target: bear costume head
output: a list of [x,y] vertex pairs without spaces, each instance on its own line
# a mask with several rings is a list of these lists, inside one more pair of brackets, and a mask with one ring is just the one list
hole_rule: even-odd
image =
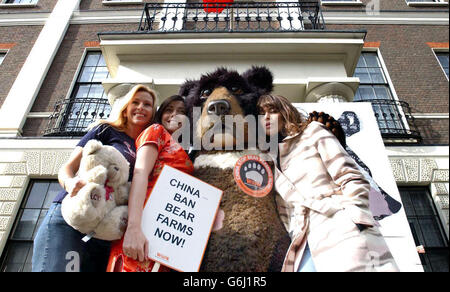
[[95,140],[90,140],[83,149],[79,170],[77,175],[87,183],[78,192],[75,196],[67,195],[62,202],[61,210],[63,217],[67,223],[75,229],[81,232],[102,240],[116,240],[121,238],[127,226],[128,210],[127,204],[128,200],[129,185],[128,180],[129,168],[129,164],[119,151],[112,146],[104,145],[99,141]]
[[[257,149],[235,150],[239,148],[226,146],[237,146],[236,130],[222,126],[205,140],[218,120],[223,121],[226,117],[239,118],[257,115],[257,101],[260,96],[271,92],[273,85],[273,75],[266,67],[254,67],[242,74],[225,68],[219,68],[211,73],[202,75],[200,79],[186,81],[180,89],[179,94],[186,97],[187,112],[191,120],[191,125],[195,122],[193,134],[202,140],[202,147],[194,160],[195,176],[200,179],[223,190],[223,195],[214,230],[211,234],[201,267],[201,271],[248,272],[280,271],[290,240],[285,228],[278,215],[276,201],[276,194],[273,188],[272,163],[260,158],[264,154]],[[245,161],[241,166],[243,181],[236,180],[235,171],[239,161]],[[256,131],[244,123],[244,145],[247,140],[247,134]],[[215,144],[214,150],[205,150],[205,142]],[[251,191],[259,188],[268,190],[261,195]],[[194,110],[200,110],[199,116],[195,117]]]
[[[225,116],[239,117],[243,118],[249,115],[257,117],[257,101],[260,96],[271,92],[273,88],[273,74],[265,67],[260,67],[254,66],[242,74],[234,70],[230,70],[222,67],[209,74],[202,75],[199,80],[190,80],[185,82],[180,89],[179,94],[186,97],[186,107],[193,126],[193,135],[200,139],[204,138],[208,131],[210,136],[207,140],[202,139],[202,146],[209,142],[213,144],[216,148],[221,148],[231,144],[236,145],[237,141],[236,133],[232,127],[226,127]],[[248,124],[243,119],[243,143],[247,142],[249,134]],[[224,124],[221,128],[216,129],[211,133],[212,127],[217,124],[217,119],[221,119]],[[199,117],[194,117],[194,108],[201,109]]]

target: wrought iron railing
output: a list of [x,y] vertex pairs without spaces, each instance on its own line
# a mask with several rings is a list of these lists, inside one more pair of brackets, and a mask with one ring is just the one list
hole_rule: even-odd
[[356,102],[371,102],[372,106],[382,137],[389,143],[400,142],[404,143],[406,142],[419,143],[422,139],[420,133],[417,128],[408,103],[403,101],[380,99],[372,99],[370,100],[361,100]]
[[44,136],[83,136],[87,131],[88,125],[98,119],[104,119],[108,118],[111,110],[111,107],[107,99],[97,98],[79,98],[75,99],[68,99],[57,102],[53,112],[48,121],[47,127],[44,131]]
[[146,3],[142,15],[138,30],[147,33],[180,32],[267,32],[290,31],[319,30],[325,29],[324,19],[320,7],[320,3],[312,1],[306,2],[247,2],[225,3]]

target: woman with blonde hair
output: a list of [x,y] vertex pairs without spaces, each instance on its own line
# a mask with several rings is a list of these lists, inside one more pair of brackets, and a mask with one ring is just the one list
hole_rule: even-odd
[[110,103],[115,103],[108,119],[99,121],[90,126],[87,134],[82,137],[66,163],[61,168],[58,175],[59,184],[65,189],[57,195],[40,226],[34,242],[32,264],[32,271],[62,272],[67,271],[105,271],[110,251],[110,242],[97,239],[92,239],[85,243],[81,240],[85,235],[74,229],[65,222],[61,214],[61,203],[66,195],[75,196],[86,183],[76,175],[79,169],[83,148],[89,140],[95,139],[106,145],[111,145],[121,152],[130,164],[130,181],[132,176],[136,157],[135,141],[141,132],[152,124],[156,113],[157,95],[153,90],[144,85],[121,84],[110,90]]
[[283,200],[278,200],[280,215],[292,239],[283,266],[283,271],[398,271],[397,266],[381,234],[375,225],[373,217],[368,207],[370,186],[352,158],[346,152],[334,134],[328,130],[326,126],[316,121],[306,122],[297,110],[284,96],[266,95],[260,98],[257,105],[262,118],[260,122],[266,134],[270,136],[279,135],[279,151],[277,167],[275,171],[275,187]]
[[164,100],[157,112],[155,118],[155,123],[143,131],[136,140],[137,155],[129,199],[129,214],[127,230],[121,240],[113,242],[107,271],[116,272],[133,272],[170,271],[168,267],[162,266],[148,258],[149,242],[142,230],[142,211],[165,164],[189,174],[193,174],[194,168],[188,155],[177,141],[171,137],[174,132],[181,128],[186,111],[183,97],[175,95]]

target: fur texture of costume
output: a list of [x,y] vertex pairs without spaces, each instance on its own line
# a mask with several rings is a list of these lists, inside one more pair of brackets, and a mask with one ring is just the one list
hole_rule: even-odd
[[[235,71],[224,68],[218,68],[215,72],[203,75],[200,79],[187,81],[180,90],[180,95],[186,96],[187,109],[193,123],[193,107],[201,107],[201,117],[193,131],[194,135],[201,139],[209,134],[208,139],[203,139],[202,148],[194,161],[195,173],[196,177],[223,190],[223,194],[220,209],[224,216],[219,229],[212,232],[208,244],[202,264],[201,271],[261,272],[266,271],[280,271],[285,255],[290,243],[290,239],[277,213],[276,194],[274,188],[265,196],[257,197],[246,194],[237,184],[234,178],[233,172],[236,162],[244,155],[263,155],[258,149],[238,151],[236,135],[234,129],[220,128],[211,135],[215,121],[220,118],[223,122],[224,116],[243,117],[250,115],[257,115],[256,105],[258,99],[262,94],[269,93],[273,87],[273,78],[271,72],[264,67],[253,67],[241,75]],[[209,143],[216,148],[230,149],[234,150],[205,150],[205,143]],[[249,131],[255,131],[244,126],[244,143]]]

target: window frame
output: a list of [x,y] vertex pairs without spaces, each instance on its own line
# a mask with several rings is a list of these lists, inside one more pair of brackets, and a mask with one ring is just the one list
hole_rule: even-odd
[[[425,254],[419,254],[422,265],[425,266],[430,263],[430,261],[427,255],[427,250],[448,250],[448,243],[449,243],[441,216],[438,206],[433,198],[432,193],[429,186],[406,186],[399,186],[399,191],[401,195],[403,189],[406,192],[416,191],[417,192],[422,192],[426,199],[430,204],[431,209],[434,214],[422,215],[416,214],[412,215],[406,213],[406,209],[404,208],[407,219],[409,225],[413,224],[415,226],[414,222],[419,222],[420,219],[427,219],[434,218],[435,222],[436,222],[440,237],[440,239],[444,244],[444,246],[426,246],[425,243],[427,242],[420,242],[420,238],[416,235],[419,231],[421,236],[422,240],[426,240],[423,231],[418,224],[420,231],[415,228],[411,232],[414,238],[415,243],[419,246],[423,246],[425,250]],[[413,210],[416,207],[412,199],[411,200]],[[404,205],[403,196],[402,201]],[[417,212],[414,210],[415,214]]]
[[[23,262],[20,272],[24,272],[24,268],[26,267],[27,263],[27,258],[31,260],[31,256],[33,249],[34,238],[38,229],[44,218],[47,213],[41,216],[42,212],[44,211],[48,212],[53,201],[54,197],[50,199],[50,203],[48,208],[45,207],[45,204],[48,199],[49,192],[51,184],[54,183],[60,187],[55,190],[55,197],[62,188],[57,180],[58,179],[49,178],[47,179],[31,179],[28,181],[26,189],[24,195],[21,200],[20,206],[14,216],[14,222],[11,227],[9,234],[5,234],[7,237],[6,243],[1,255],[0,260],[0,272],[2,272],[5,267],[6,261],[8,260],[9,252],[15,245],[30,244],[27,255],[25,255],[25,262]],[[27,238],[14,238],[17,229],[21,221],[23,212],[26,210],[39,210],[39,214],[32,233],[31,235],[31,239]],[[27,208],[28,201],[31,195],[32,190],[35,183],[39,182],[48,183],[48,186],[40,208]]]
[[[96,47],[85,47],[81,57],[79,61],[78,66],[74,74],[70,85],[65,97],[61,102],[70,103],[77,100],[75,91],[77,87],[78,81],[84,67],[83,66],[86,60],[89,53],[100,53],[102,56],[102,51]],[[70,119],[68,118],[71,111],[71,104],[68,107],[64,109],[57,112],[57,115],[61,114],[62,121],[57,121],[59,131],[52,131],[53,127],[47,127],[46,131],[49,130],[49,133],[45,133],[44,136],[80,136],[82,132],[74,131],[65,131],[73,127],[67,127],[67,123]],[[99,100],[108,100],[105,98],[99,98]],[[103,79],[101,82],[94,82],[97,83],[102,84]],[[51,120],[53,115],[51,115],[50,118]],[[53,112],[56,113],[56,110]],[[108,76],[105,78],[109,78]],[[88,131],[84,132],[84,134]]]
[[0,8],[25,8],[36,7],[39,1],[40,0],[36,0],[36,2],[32,3],[7,3],[8,0],[0,0]]
[[356,6],[364,6],[365,4],[360,0],[334,0],[336,1],[328,0],[321,0],[321,5],[330,6],[351,6],[349,5]]
[[[386,65],[382,56],[379,48],[377,47],[371,47],[373,48],[367,47],[369,48],[365,48],[364,47],[360,54],[367,53],[376,53],[379,63],[380,61],[381,68],[382,70],[393,99],[393,101],[400,102],[398,96]],[[406,115],[402,107],[396,106],[399,113],[402,117],[401,122],[402,122],[405,129],[409,131],[411,130],[407,118],[406,120]]]
[[10,50],[4,50],[0,49],[0,55],[5,55],[2,57],[4,58],[0,60],[0,66],[2,65],[9,51]]
[[449,81],[449,77],[446,73],[442,65],[442,64],[439,59],[438,56],[439,53],[445,53],[449,54],[449,48],[432,48],[433,53],[441,69],[444,74],[444,75],[447,79],[447,81]]
[[436,6],[440,7],[444,6],[448,6],[448,2],[443,1],[445,0],[426,1],[425,0],[417,1],[405,0],[406,4],[411,7],[417,7],[432,6]]
[[143,0],[102,0],[102,4],[107,6],[122,5],[138,5],[143,3]]

